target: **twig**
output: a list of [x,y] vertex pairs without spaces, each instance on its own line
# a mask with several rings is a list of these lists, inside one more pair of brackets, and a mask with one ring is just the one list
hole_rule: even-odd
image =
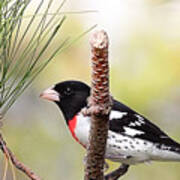
[[126,174],[127,170],[128,172],[129,165],[123,164],[119,167],[119,168],[113,171],[105,176],[104,180],[116,180],[125,174]]
[[17,159],[15,156],[7,146],[5,141],[4,140],[2,136],[2,134],[0,134],[0,147],[2,151],[8,160],[11,160],[12,164],[18,169],[24,173],[32,180],[40,180],[40,178],[29,168]]
[[3,173],[2,180],[6,180],[8,167],[8,160],[5,155],[5,160]]
[[88,103],[89,107],[86,111],[86,113],[91,115],[91,126],[89,140],[89,144],[87,148],[87,158],[85,170],[85,180],[103,180],[104,178],[103,172],[104,162],[104,158],[106,145],[106,141],[108,132],[108,125],[109,115],[111,108],[111,98],[109,95],[109,78],[108,55],[108,37],[106,33],[102,30],[94,33],[90,40],[91,47],[92,51],[92,89],[91,96]]

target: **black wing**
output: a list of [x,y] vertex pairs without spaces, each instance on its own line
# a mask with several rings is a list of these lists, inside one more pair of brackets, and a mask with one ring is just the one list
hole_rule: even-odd
[[[114,131],[114,132],[129,136],[136,138],[138,138],[149,141],[154,143],[167,145],[168,146],[179,146],[180,148],[180,145],[174,141],[158,127],[149,121],[144,117],[134,111],[123,104],[117,101],[113,100],[113,105],[110,118],[109,125],[110,130]],[[113,118],[113,114],[117,114],[114,116]],[[118,111],[119,113],[119,119],[118,116]]]

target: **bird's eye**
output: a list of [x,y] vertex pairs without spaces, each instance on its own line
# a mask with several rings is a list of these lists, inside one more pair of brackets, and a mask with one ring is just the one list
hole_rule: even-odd
[[71,88],[67,87],[69,88],[66,88],[66,90],[64,92],[65,95],[69,95],[72,94]]

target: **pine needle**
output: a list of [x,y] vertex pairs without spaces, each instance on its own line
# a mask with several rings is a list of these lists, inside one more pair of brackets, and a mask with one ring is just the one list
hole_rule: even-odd
[[4,156],[4,167],[2,180],[6,180],[8,168],[8,162],[9,164],[8,156],[7,158],[5,154]]
[[[65,14],[72,14],[89,13],[96,12],[90,10],[86,11],[68,12],[63,12],[62,8],[66,2],[66,0],[62,0],[56,8],[55,12],[51,13],[50,9],[55,1],[53,0],[49,0],[45,8],[44,5],[45,0],[38,1],[32,15],[24,15],[27,9],[31,3],[31,0],[2,0],[0,3],[0,71],[0,104],[1,114],[3,117],[17,99],[31,84],[38,75],[47,65],[54,57],[57,53],[61,53],[65,49],[69,47],[94,28],[94,26],[74,38],[64,37],[62,38],[62,42],[59,42],[60,45],[49,54],[49,57],[43,58],[48,49],[52,44],[57,34],[60,30],[66,19]],[[26,18],[26,26],[23,24]]]

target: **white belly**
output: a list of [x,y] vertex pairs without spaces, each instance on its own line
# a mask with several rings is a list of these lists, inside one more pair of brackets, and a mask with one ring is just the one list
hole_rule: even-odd
[[[138,138],[134,138],[129,136],[125,136],[121,134],[113,132],[109,130],[108,133],[108,137],[107,141],[105,158],[110,160],[127,164],[133,164],[151,161],[152,160],[159,160],[161,161],[166,160],[170,160],[178,158],[180,159],[180,155],[176,153],[167,151],[163,151],[159,149],[152,143],[148,141],[144,141],[144,140]],[[88,143],[88,139],[90,127],[90,117],[85,117],[81,114],[80,113],[77,117],[77,122],[76,126],[75,131],[76,136],[81,144],[82,144],[86,147]],[[171,158],[167,159],[168,155]]]

